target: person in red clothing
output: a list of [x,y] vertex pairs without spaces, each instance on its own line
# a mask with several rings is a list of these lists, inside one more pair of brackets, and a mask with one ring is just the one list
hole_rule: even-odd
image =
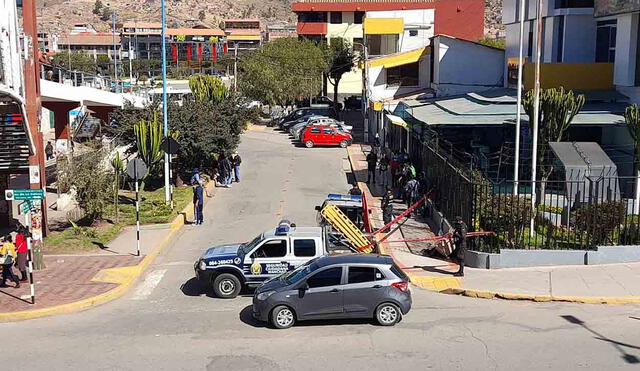
[[20,272],[21,276],[19,280],[23,282],[27,280],[27,273],[26,269],[28,257],[27,234],[28,233],[25,227],[21,226],[18,229],[15,240],[15,243],[17,255],[16,266]]

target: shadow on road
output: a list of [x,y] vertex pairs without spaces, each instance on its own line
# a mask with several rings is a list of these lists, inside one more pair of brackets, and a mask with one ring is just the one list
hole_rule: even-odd
[[212,288],[203,284],[203,283],[196,278],[193,277],[181,285],[180,289],[184,295],[189,296],[200,296],[205,295],[209,297],[216,298]]
[[633,345],[616,341],[607,337],[588,327],[585,322],[574,316],[570,315],[562,315],[561,317],[570,323],[578,325],[582,327],[586,330],[595,335],[595,339],[601,340],[612,344],[614,348],[620,352],[623,358],[627,363],[632,364],[640,364],[640,359],[634,355],[630,354],[625,351],[625,348],[640,350],[640,346]]
[[[347,325],[359,325],[366,324],[374,327],[377,324],[371,319],[336,319],[334,320],[320,320],[300,321],[295,323],[294,327],[303,327],[324,326]],[[273,327],[264,322],[255,319],[252,315],[252,306],[250,305],[242,309],[239,315],[239,319],[244,323],[253,327],[260,328],[271,328]]]

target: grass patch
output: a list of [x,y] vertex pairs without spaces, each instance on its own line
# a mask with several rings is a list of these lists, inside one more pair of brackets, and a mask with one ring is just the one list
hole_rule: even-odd
[[[191,187],[184,187],[182,188],[174,188],[174,207],[173,211],[169,205],[165,204],[165,200],[164,187],[154,191],[140,191],[140,221],[142,224],[163,223],[167,223],[173,220],[179,212],[192,202],[193,195],[193,191]],[[118,215],[118,223],[125,225],[133,225],[136,223],[135,206],[135,192],[121,190],[119,194]],[[107,207],[104,218],[115,221],[115,206],[112,204]]]
[[122,227],[120,224],[113,224],[104,222],[99,225],[90,227],[84,226],[71,226],[62,230],[56,231],[50,231],[44,241],[44,253],[52,254],[69,253],[82,253],[93,252],[90,250],[98,250],[103,246],[108,244],[120,231]]

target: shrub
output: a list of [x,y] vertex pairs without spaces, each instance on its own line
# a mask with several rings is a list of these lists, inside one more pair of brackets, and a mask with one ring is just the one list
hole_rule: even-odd
[[517,248],[520,240],[522,242],[523,233],[530,220],[532,213],[531,201],[523,196],[516,196],[509,194],[494,194],[492,193],[480,201],[479,219],[481,228],[486,231],[493,231],[496,237],[488,239],[495,243],[504,244],[509,248]]
[[609,236],[614,230],[622,224],[625,219],[626,211],[626,206],[624,202],[620,201],[613,201],[609,202],[604,202],[585,205],[574,212],[571,222],[572,227],[577,231],[585,234],[585,238],[587,245],[592,246],[601,245],[607,241],[612,242]]

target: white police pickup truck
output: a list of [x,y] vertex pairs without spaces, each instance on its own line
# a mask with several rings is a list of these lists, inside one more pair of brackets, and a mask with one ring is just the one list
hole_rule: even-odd
[[212,285],[215,295],[221,298],[235,298],[244,286],[258,286],[268,279],[281,275],[316,257],[332,252],[352,252],[344,247],[333,247],[328,243],[325,228],[319,227],[299,227],[283,219],[275,229],[265,231],[249,242],[218,246],[207,249],[201,258],[197,260],[194,266],[195,274],[199,280],[207,285]]

